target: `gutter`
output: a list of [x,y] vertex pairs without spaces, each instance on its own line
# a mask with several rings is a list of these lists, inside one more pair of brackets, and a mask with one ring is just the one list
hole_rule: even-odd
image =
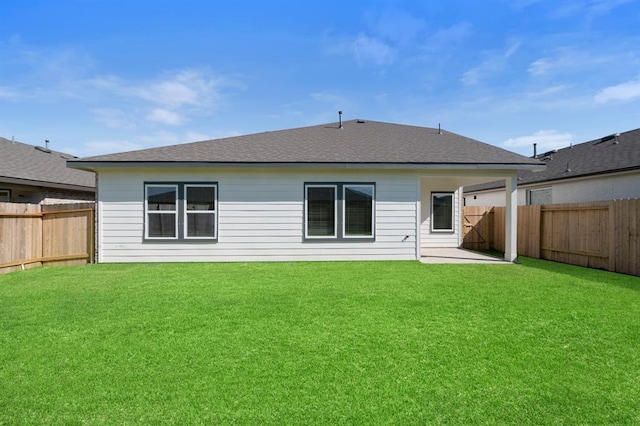
[[544,163],[537,164],[533,163],[369,163],[359,163],[337,162],[333,163],[323,162],[184,162],[162,161],[90,161],[74,160],[66,162],[68,167],[81,170],[92,171],[103,168],[162,168],[166,167],[183,168],[254,168],[305,169],[309,168],[346,169],[372,169],[405,170],[484,170],[519,170],[542,171],[547,167]]

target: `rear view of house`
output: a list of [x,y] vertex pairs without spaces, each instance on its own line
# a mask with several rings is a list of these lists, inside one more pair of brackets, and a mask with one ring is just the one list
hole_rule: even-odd
[[504,202],[514,207],[507,216],[507,260],[515,260],[515,195],[517,170],[544,170],[539,161],[455,134],[436,129],[362,120],[343,122],[285,130],[72,160],[67,164],[73,168],[94,171],[98,174],[97,206],[98,262],[345,260],[419,259],[422,249],[432,247],[459,247],[461,243],[461,186],[502,179],[511,183]]

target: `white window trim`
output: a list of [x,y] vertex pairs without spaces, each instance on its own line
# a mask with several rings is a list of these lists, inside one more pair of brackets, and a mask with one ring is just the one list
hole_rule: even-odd
[[[350,184],[346,183],[342,185],[342,203],[343,201],[342,210],[342,237],[345,239],[356,239],[371,238],[375,238],[375,194],[375,185],[369,184]],[[371,219],[371,235],[346,235],[346,211],[347,210],[345,205],[346,201],[346,189],[353,187],[368,187],[372,189],[371,210],[372,214]]]
[[[218,189],[217,184],[184,184],[183,210],[184,214],[183,227],[184,240],[208,240],[217,239],[217,223],[218,201]],[[214,211],[206,210],[187,210],[187,190],[191,187],[201,187],[214,188]],[[189,237],[187,232],[188,226],[188,214],[208,214],[213,215],[214,221],[214,229],[213,236],[195,237]]]
[[[338,213],[337,209],[338,205],[338,185],[334,184],[305,184],[305,213],[304,222],[305,239],[338,239],[337,224],[338,220]],[[327,236],[310,236],[308,230],[309,221],[308,198],[308,188],[333,188],[335,193],[333,204],[334,202],[334,226],[333,235]]]
[[[145,220],[145,239],[152,240],[177,240],[179,232],[178,221],[178,207],[179,189],[177,184],[145,184],[145,196],[144,200]],[[175,210],[170,211],[168,210],[148,211],[148,187],[171,187],[175,189]],[[153,237],[149,236],[149,214],[174,214],[175,220],[175,225],[176,235],[173,237]]]
[[0,202],[11,202],[11,190],[7,189],[0,189]]
[[[456,207],[455,192],[432,192],[430,202],[431,206],[431,210],[430,225],[432,233],[455,233],[455,215]],[[447,195],[451,197],[452,201],[452,217],[451,224],[452,224],[450,229],[435,229],[434,226],[435,221],[434,218],[434,201],[433,203],[434,196],[442,196]]]

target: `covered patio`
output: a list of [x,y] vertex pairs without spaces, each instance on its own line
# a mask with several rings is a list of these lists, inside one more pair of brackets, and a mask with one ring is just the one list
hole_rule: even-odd
[[[432,170],[420,176],[420,200],[421,204],[419,222],[419,257],[422,263],[485,263],[514,262],[517,257],[517,167],[510,165],[483,165],[477,164],[472,167],[466,165],[454,170]],[[501,259],[462,249],[463,231],[463,200],[462,187],[483,182],[494,181],[504,179],[506,183],[505,200],[505,246],[504,258]],[[518,168],[539,169],[540,166],[519,165]]]

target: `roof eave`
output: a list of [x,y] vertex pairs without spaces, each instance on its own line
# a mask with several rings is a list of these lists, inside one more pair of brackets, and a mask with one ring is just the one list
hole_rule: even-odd
[[0,176],[0,182],[3,183],[19,185],[32,186],[47,188],[63,189],[87,192],[91,192],[95,193],[96,189],[95,187],[73,184],[53,182],[42,181],[29,179],[15,178],[11,177]]
[[521,163],[455,163],[381,162],[253,162],[224,162],[160,161],[90,161],[75,160],[67,162],[67,166],[71,168],[89,171],[94,171],[98,169],[111,168],[161,168],[165,167],[186,168],[284,168],[319,168],[342,169],[434,169],[438,170],[447,169],[474,170],[518,170],[543,171],[547,167],[543,164]]

